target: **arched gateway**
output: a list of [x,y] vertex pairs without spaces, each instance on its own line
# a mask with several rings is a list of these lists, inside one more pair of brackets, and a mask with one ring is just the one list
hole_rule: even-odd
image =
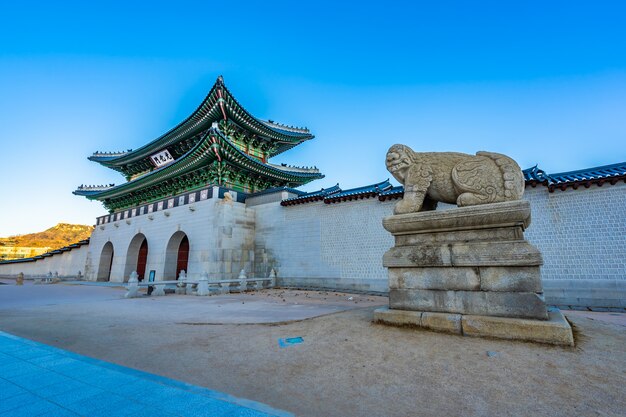
[[148,250],[148,243],[146,237],[141,232],[133,237],[129,245],[126,258],[126,262],[124,272],[124,282],[127,282],[130,274],[134,271],[136,271],[140,281],[144,279],[146,270]]
[[189,240],[186,234],[182,231],[178,231],[172,235],[166,247],[165,261],[164,278],[166,280],[173,280],[177,279],[180,272],[182,270],[188,271],[189,246]]
[[104,246],[101,253],[99,265],[97,275],[97,281],[110,281],[111,268],[114,254],[114,249],[112,244],[109,240]]

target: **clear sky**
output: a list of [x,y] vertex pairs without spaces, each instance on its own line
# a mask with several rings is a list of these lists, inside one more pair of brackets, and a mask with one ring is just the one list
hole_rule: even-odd
[[96,216],[106,213],[100,204],[70,194],[79,184],[121,183],[122,176],[86,159],[93,151],[113,151],[139,147],[176,125],[196,108],[220,74],[239,101],[255,116],[310,128],[317,138],[271,160],[300,165],[316,165],[327,176],[302,188],[307,191],[339,184],[346,189],[390,178],[384,166],[384,154],[392,143],[406,143],[418,151],[494,151],[509,154],[524,168],[536,165],[551,173],[626,161],[626,7],[622,1],[493,1],[329,2],[325,1],[259,2],[174,1],[0,2],[0,140],[3,158],[0,167],[0,236],[43,230],[59,222],[94,224]]

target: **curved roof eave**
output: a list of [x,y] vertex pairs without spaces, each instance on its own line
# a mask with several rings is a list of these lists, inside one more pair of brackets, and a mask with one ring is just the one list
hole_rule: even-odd
[[90,199],[97,199],[114,198],[124,193],[147,187],[197,167],[208,160],[212,161],[216,159],[216,155],[210,152],[211,143],[208,139],[212,134],[220,138],[220,142],[227,150],[226,155],[233,156],[234,162],[244,166],[248,169],[259,172],[270,172],[280,179],[288,182],[299,181],[308,182],[315,179],[320,179],[325,176],[318,172],[305,173],[297,171],[280,170],[267,165],[244,153],[227,139],[219,129],[211,128],[197,144],[175,162],[130,181],[103,191],[75,191],[74,194],[85,196]]
[[[85,196],[90,199],[101,199],[118,197],[121,194],[152,185],[158,182],[172,177],[199,165],[207,158],[211,158],[212,154],[206,152],[209,147],[202,149],[203,146],[207,144],[206,140],[201,140],[191,149],[177,160],[163,167],[157,169],[135,179],[111,188],[100,192],[96,192]],[[195,152],[199,153],[196,158],[193,158]],[[190,156],[194,159],[189,160]]]
[[289,179],[284,176],[287,175],[293,178],[311,179],[319,179],[325,177],[319,172],[312,172],[290,171],[287,169],[279,169],[275,168],[270,165],[261,162],[242,151],[230,142],[226,136],[217,128],[212,128],[207,132],[207,136],[213,134],[220,137],[222,143],[226,144],[227,148],[237,156],[240,160],[243,159],[248,164],[248,168],[253,167],[262,170],[271,172],[278,177],[284,177],[284,180],[288,181]]
[[[284,142],[287,147],[281,146],[275,154],[282,152],[304,141],[315,137],[306,129],[298,129],[280,125],[274,122],[266,122],[253,116],[238,102],[225,85],[221,75],[203,101],[190,116],[164,134],[145,145],[132,151],[116,156],[95,154],[87,158],[108,167],[113,167],[134,162],[148,156],[152,153],[172,144],[185,137],[190,133],[195,134],[207,128],[213,122],[223,117],[219,103],[224,103],[224,111],[234,119],[238,119],[242,122],[247,122],[250,128],[257,130],[260,135],[269,137],[278,141]],[[224,97],[219,97],[218,90],[221,90]],[[229,106],[229,101],[234,104]]]

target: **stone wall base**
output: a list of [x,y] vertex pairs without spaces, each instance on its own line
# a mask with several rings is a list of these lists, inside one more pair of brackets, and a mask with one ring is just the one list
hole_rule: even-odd
[[574,346],[573,332],[570,325],[558,309],[550,309],[548,320],[540,320],[457,314],[393,309],[383,307],[375,310],[374,315],[374,322],[390,325],[411,327],[475,337],[490,337],[503,339],[527,341],[567,346]]
[[561,306],[564,308],[576,307],[597,308],[620,309],[626,309],[626,280],[590,279],[560,279],[558,280],[543,280],[543,286],[546,303],[553,305]]
[[388,287],[387,280],[383,278],[379,279],[362,279],[329,277],[325,278],[313,277],[283,277],[279,275],[277,278],[277,286],[281,287],[317,290],[341,291],[387,295],[388,291]]

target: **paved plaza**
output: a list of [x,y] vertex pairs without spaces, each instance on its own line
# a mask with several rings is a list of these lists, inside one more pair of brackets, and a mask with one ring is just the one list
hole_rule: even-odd
[[372,324],[373,309],[388,302],[385,297],[322,291],[269,290],[253,293],[203,297],[173,295],[124,299],[124,288],[65,284],[15,286],[13,281],[1,280],[8,285],[0,285],[0,331],[0,382],[0,412],[10,415],[71,415],[75,413],[86,415],[230,415],[387,416],[473,415],[492,416],[522,415],[557,416],[587,415],[621,416],[626,406],[626,315],[619,312],[596,313],[564,312],[575,328],[576,348],[564,348],[537,344],[472,338]]

